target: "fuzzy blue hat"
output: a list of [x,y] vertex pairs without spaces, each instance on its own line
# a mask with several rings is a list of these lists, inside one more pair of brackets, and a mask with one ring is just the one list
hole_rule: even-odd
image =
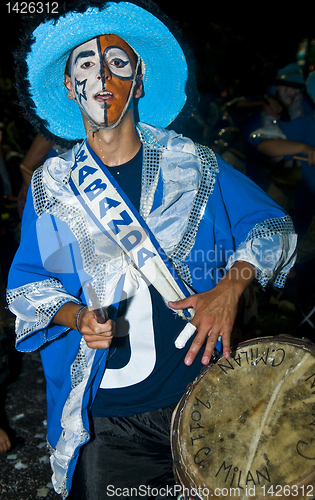
[[27,116],[37,129],[50,139],[61,138],[68,142],[82,139],[86,135],[80,111],[77,105],[67,97],[67,91],[64,85],[64,74],[67,61],[73,49],[79,45],[99,35],[106,34],[115,34],[124,39],[141,58],[144,88],[144,96],[139,99],[138,108],[139,120],[155,126],[166,127],[174,120],[185,104],[187,98],[185,88],[188,76],[188,68],[184,53],[179,43],[173,34],[161,20],[143,7],[131,2],[117,1],[104,2],[86,2],[89,6],[80,12],[75,8],[54,19],[46,19],[33,30],[29,38],[29,43],[22,44],[22,50],[16,53],[17,71],[17,89],[20,100],[27,112]]

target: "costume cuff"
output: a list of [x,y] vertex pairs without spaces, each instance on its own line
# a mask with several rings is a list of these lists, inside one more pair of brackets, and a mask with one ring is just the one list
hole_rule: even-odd
[[294,231],[293,224],[290,217],[275,219],[270,219],[256,225],[249,233],[245,241],[241,243],[234,253],[229,259],[226,267],[229,270],[236,261],[244,261],[253,265],[257,271],[257,281],[264,287],[269,283],[281,288],[284,286],[288,274],[296,259],[295,255],[297,242],[297,236]]
[[[80,304],[80,300],[69,294],[58,280],[54,279],[49,279],[32,283],[13,289],[7,291],[7,300],[10,311],[16,315],[16,343],[17,345],[36,331],[43,330],[41,338],[34,342],[34,345],[26,350],[32,350],[37,348],[45,342],[60,335],[60,326],[56,324],[56,331],[48,333],[47,327],[61,306],[68,302],[74,302]],[[69,328],[61,327],[63,332]]]

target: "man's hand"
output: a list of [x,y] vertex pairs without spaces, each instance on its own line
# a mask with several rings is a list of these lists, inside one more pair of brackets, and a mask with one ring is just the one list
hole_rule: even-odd
[[97,322],[96,314],[87,307],[80,313],[78,325],[80,329],[80,332],[83,336],[89,348],[94,349],[105,349],[109,347],[112,341],[114,335],[115,329],[115,323],[111,320],[108,319],[105,323],[102,324]]
[[263,111],[268,114],[276,118],[276,119],[280,119],[282,111],[283,111],[283,107],[279,102],[279,101],[271,97],[265,95],[265,99],[263,103]]
[[314,166],[315,164],[315,148],[312,146],[308,144],[303,144],[303,146],[301,152],[303,154],[307,156],[307,159],[309,166]]
[[[78,320],[78,324],[80,331],[89,347],[93,349],[105,349],[109,347],[112,341],[115,329],[115,324],[111,319],[102,324],[98,323],[94,312],[90,311],[88,307],[87,307],[81,311]],[[78,311],[80,310],[82,306],[72,302],[68,302],[61,307],[53,318],[53,322],[57,324],[69,327],[73,329],[77,329],[76,324],[76,319]]]
[[223,349],[223,353],[224,357],[228,358],[230,354],[230,338],[237,312],[239,300],[246,286],[249,285],[255,276],[255,268],[248,263],[239,261],[235,263],[228,273],[222,278],[214,289],[209,291],[191,296],[183,300],[176,302],[169,302],[169,306],[174,309],[185,309],[191,307],[195,308],[195,316],[190,323],[195,327],[197,332],[189,350],[185,358],[185,365],[191,365],[200,349],[206,341],[202,362],[205,365],[209,363],[219,335],[222,335]]

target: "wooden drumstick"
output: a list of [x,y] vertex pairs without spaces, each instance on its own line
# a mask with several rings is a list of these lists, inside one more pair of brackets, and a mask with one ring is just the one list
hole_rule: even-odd
[[308,163],[308,158],[306,157],[297,156],[293,156],[293,159],[301,161],[307,161]]

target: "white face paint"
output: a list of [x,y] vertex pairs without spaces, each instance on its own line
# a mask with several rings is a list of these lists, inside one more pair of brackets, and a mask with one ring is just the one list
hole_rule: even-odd
[[87,115],[91,118],[93,122],[104,127],[109,127],[118,122],[124,111],[129,98],[135,73],[135,58],[132,50],[126,42],[116,35],[102,35],[83,44],[73,50],[71,58],[71,79],[76,99]]
[[105,62],[113,75],[121,79],[129,79],[133,78],[133,70],[128,56],[125,51],[118,47],[107,47],[104,52],[104,58]]

